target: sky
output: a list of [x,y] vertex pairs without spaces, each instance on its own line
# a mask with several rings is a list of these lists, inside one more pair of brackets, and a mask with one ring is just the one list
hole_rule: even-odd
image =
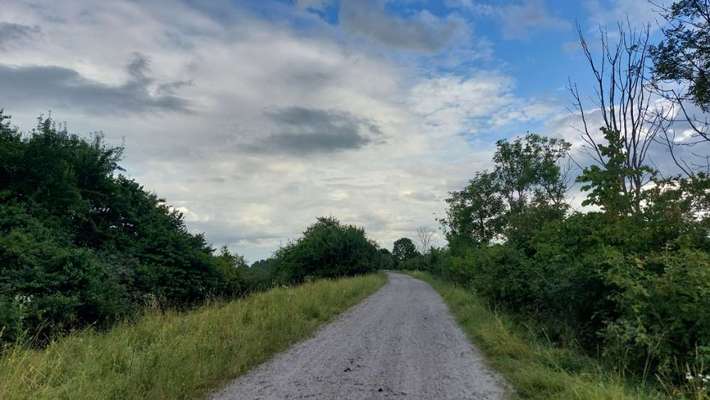
[[[447,192],[461,189],[476,172],[490,167],[496,141],[534,132],[580,143],[567,82],[577,82],[583,93],[593,96],[591,77],[577,42],[577,27],[593,41],[600,25],[610,27],[627,18],[638,26],[649,22],[657,32],[655,9],[644,0],[430,0],[216,0],[82,1],[3,0],[0,9],[0,106],[22,130],[31,130],[40,114],[50,116],[82,136],[101,132],[109,144],[124,146],[124,172],[182,212],[190,231],[203,233],[213,246],[225,245],[252,261],[267,257],[278,247],[298,237],[318,216],[335,216],[343,222],[361,226],[384,248],[403,235],[414,238],[419,227],[437,230],[436,243],[444,243],[436,219],[444,216]],[[569,199],[576,206],[580,197],[573,187]]]

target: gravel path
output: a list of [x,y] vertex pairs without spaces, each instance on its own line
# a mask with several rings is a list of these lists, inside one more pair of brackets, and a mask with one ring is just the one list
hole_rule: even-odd
[[467,342],[464,334],[456,324],[439,295],[426,283],[402,274],[389,273],[389,282],[383,288],[318,332],[315,337],[296,345],[238,379],[211,398],[215,400],[298,399],[430,399],[434,400],[463,399],[503,399],[506,392],[502,379],[485,366],[481,354]]

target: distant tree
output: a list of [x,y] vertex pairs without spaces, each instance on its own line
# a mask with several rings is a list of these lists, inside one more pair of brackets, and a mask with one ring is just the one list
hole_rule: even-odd
[[529,204],[548,205],[555,207],[563,207],[566,187],[558,161],[567,156],[570,146],[566,141],[530,133],[513,141],[501,140],[497,141],[497,149],[493,158],[495,165],[494,176],[498,187],[508,204],[509,211],[513,213],[520,211]]
[[278,274],[278,260],[274,257],[265,259],[256,261],[250,267],[245,270],[245,277],[247,290],[254,291],[264,290],[279,284],[286,283],[286,280],[278,280],[282,278]]
[[316,223],[308,227],[301,238],[283,247],[276,252],[279,273],[283,279],[292,282],[300,282],[307,278],[334,277],[361,274],[375,270],[378,266],[379,254],[377,245],[366,237],[364,229],[356,226],[342,224],[334,217],[320,217]]
[[231,253],[227,247],[223,246],[215,257],[215,261],[217,268],[224,278],[223,286],[220,291],[222,295],[231,296],[236,296],[242,294],[248,290],[246,278],[247,269],[249,268],[243,256]]
[[475,176],[463,190],[450,193],[451,197],[446,200],[448,206],[445,219],[439,220],[444,226],[447,239],[451,247],[456,247],[460,245],[487,244],[495,237],[502,233],[503,215],[506,209],[505,203],[495,175],[485,171],[477,173]]
[[419,245],[419,250],[422,254],[426,254],[431,250],[434,231],[429,227],[425,226],[421,226],[416,229],[417,234],[417,238]]
[[379,263],[380,269],[392,269],[394,266],[394,262],[395,262],[394,258],[392,254],[388,249],[384,248],[380,248],[379,251],[379,257],[380,255]]
[[511,142],[504,140],[497,141],[497,150],[494,155],[494,172],[485,171],[477,173],[464,190],[451,193],[451,197],[446,200],[448,205],[447,216],[442,221],[450,247],[455,248],[461,245],[486,245],[496,238],[514,239],[527,237],[530,230],[534,229],[547,220],[562,218],[567,208],[564,198],[566,187],[560,161],[567,156],[570,144],[560,139],[547,138],[536,134],[528,134]]
[[416,247],[412,240],[405,237],[401,238],[394,242],[393,247],[392,254],[394,258],[396,263],[401,263],[412,258],[417,256],[418,254]]

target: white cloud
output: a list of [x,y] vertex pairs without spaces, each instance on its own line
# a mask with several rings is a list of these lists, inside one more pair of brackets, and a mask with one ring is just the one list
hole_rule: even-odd
[[516,39],[527,38],[532,30],[568,30],[571,26],[570,22],[553,15],[546,7],[544,0],[527,0],[520,4],[513,4],[500,8],[500,14],[503,24],[503,36],[510,39]]
[[446,136],[455,133],[469,135],[478,133],[488,128],[495,128],[528,121],[540,120],[556,111],[558,107],[538,101],[520,99],[514,94],[515,82],[510,76],[494,71],[479,71],[467,77],[447,75],[426,80],[413,87],[411,96],[413,110],[423,117],[429,131]]
[[427,51],[437,51],[445,47],[456,34],[464,30],[464,23],[459,19],[455,17],[440,18],[425,10],[419,12],[415,15],[407,18],[396,17],[387,13],[385,9],[385,0],[341,0],[339,18],[344,29],[357,34],[365,36],[389,46],[412,50]]
[[[363,225],[374,239],[387,246],[402,235],[415,236],[416,226],[433,226],[435,216],[443,216],[443,199],[489,161],[491,147],[473,148],[461,132],[476,133],[487,126],[489,117],[501,125],[536,118],[542,113],[535,104],[516,99],[513,79],[496,71],[478,72],[468,76],[420,76],[414,71],[376,53],[347,46],[324,24],[307,33],[277,22],[256,17],[238,8],[229,8],[227,21],[179,3],[99,2],[73,0],[36,7],[17,2],[4,5],[3,16],[25,26],[42,26],[42,36],[22,46],[3,49],[3,64],[70,69],[99,87],[119,87],[131,79],[125,65],[137,52],[149,57],[152,85],[165,82],[191,82],[171,89],[171,94],[189,103],[190,113],[176,109],[157,112],[98,114],[83,106],[84,96],[45,106],[40,93],[22,106],[1,104],[23,127],[29,127],[38,113],[51,106],[54,115],[68,122],[71,130],[84,133],[103,130],[109,143],[126,145],[125,166],[129,174],[182,211],[190,228],[204,233],[216,245],[225,244],[252,260],[269,255],[279,244],[296,237],[319,216],[334,215],[346,222]],[[350,128],[350,146],[324,146],[319,152],[245,151],[248,145],[286,133],[317,134],[334,126]],[[287,114],[289,124],[274,116],[285,110],[305,110],[310,125],[291,130],[295,115]],[[359,143],[354,135],[366,135],[368,139]]]
[[615,28],[616,24],[630,22],[634,28],[640,28],[649,24],[652,29],[656,29],[659,25],[655,23],[662,20],[659,16],[659,7],[664,7],[669,5],[674,1],[670,0],[645,1],[633,0],[585,0],[584,4],[588,14],[588,22],[591,30],[596,30],[598,26],[606,26],[611,28]]
[[567,30],[571,28],[570,22],[555,15],[549,10],[544,0],[526,0],[510,2],[505,4],[467,0],[448,0],[448,4],[451,8],[464,10],[483,17],[495,18],[501,21],[501,31],[504,38],[509,39],[527,39],[534,31],[551,30]]

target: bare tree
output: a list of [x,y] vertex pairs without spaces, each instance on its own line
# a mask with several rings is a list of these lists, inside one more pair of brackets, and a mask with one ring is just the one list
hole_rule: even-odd
[[[610,43],[608,32],[600,27],[601,58],[596,59],[580,28],[578,27],[580,44],[595,80],[595,90],[592,109],[598,110],[601,117],[601,126],[591,125],[590,115],[577,85],[571,82],[569,87],[575,108],[582,118],[581,136],[592,158],[603,167],[607,167],[608,160],[603,156],[600,146],[600,128],[605,128],[618,133],[624,148],[624,168],[630,171],[641,171],[645,169],[649,149],[664,126],[662,117],[669,111],[657,109],[651,101],[652,96],[648,66],[649,62],[649,27],[635,32],[627,22],[626,30],[622,24],[618,24],[618,37],[616,43]],[[650,174],[634,173],[619,178],[619,191],[635,199],[638,208],[641,191],[650,178]]]
[[432,228],[425,226],[421,226],[416,229],[417,234],[417,238],[420,246],[419,250],[422,254],[426,254],[431,250],[434,232]]

